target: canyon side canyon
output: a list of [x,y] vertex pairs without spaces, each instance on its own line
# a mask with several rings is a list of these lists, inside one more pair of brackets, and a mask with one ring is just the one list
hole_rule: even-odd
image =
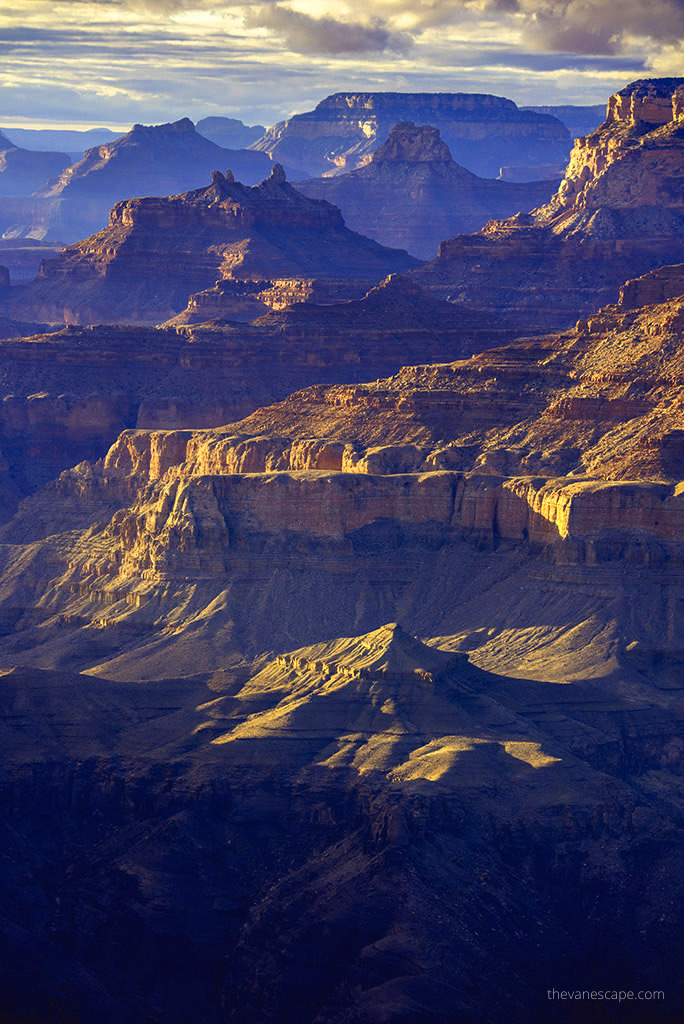
[[[681,971],[684,739],[684,79],[639,80],[609,99],[606,119],[576,142],[563,177],[494,180],[499,167],[565,164],[570,136],[557,117],[488,96],[338,93],[254,138],[225,123],[270,169],[259,185],[213,167],[192,191],[116,201],[107,226],[44,261],[34,281],[0,270],[0,981],[3,1012],[10,1024],[588,1024],[678,1024],[684,1017]],[[549,989],[662,991],[653,1001],[550,1000]]]

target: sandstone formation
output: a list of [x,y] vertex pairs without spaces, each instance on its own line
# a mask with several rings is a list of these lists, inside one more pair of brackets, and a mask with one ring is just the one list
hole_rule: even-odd
[[[463,311],[453,304],[436,301],[403,278],[392,277],[360,300],[323,306],[302,304],[271,312],[249,324],[218,322],[192,326],[169,326],[163,329],[126,327],[68,328],[52,334],[31,336],[0,344],[3,369],[0,384],[0,444],[12,482],[24,495],[83,459],[98,460],[124,428],[207,428],[237,420],[310,384],[371,380],[395,371],[405,363],[458,358],[511,338],[511,332],[495,318]],[[0,335],[13,338],[26,333],[27,326],[0,320]]]
[[394,126],[385,142],[374,151],[370,162],[360,168],[338,176],[299,182],[297,188],[311,198],[326,199],[340,208],[348,226],[370,236],[382,244],[405,249],[420,258],[429,259],[435,255],[442,240],[456,234],[476,231],[492,218],[528,211],[547,202],[555,190],[555,182],[543,181],[520,184],[480,178],[454,162],[447,145],[440,137],[439,129],[403,122]]
[[197,132],[188,118],[172,123],[154,126],[136,125],[125,135],[89,149],[78,162],[64,170],[57,180],[37,189],[34,202],[25,212],[26,221],[14,223],[9,229],[13,234],[59,238],[67,242],[77,241],[105,227],[111,207],[117,202],[140,196],[166,196],[201,187],[216,167],[229,167],[239,179],[249,185],[256,183],[269,174],[272,164],[266,155],[239,149],[224,149]]
[[[684,265],[674,243],[681,217],[680,81],[637,84],[611,100],[608,122],[576,148],[562,188],[545,208],[450,242],[429,268],[405,272],[414,260],[345,229],[339,210],[288,187],[281,169],[253,189],[214,173],[211,187],[167,199],[119,203],[109,228],[59,257],[36,285],[1,283],[7,312],[73,299],[75,309],[172,310],[164,326],[79,326],[0,342],[0,1017],[17,1024],[180,1024],[647,1024],[675,1024],[684,1018],[681,966],[684,722]],[[439,264],[460,247],[475,254],[458,303]],[[558,320],[604,290],[612,300],[552,334],[539,311],[558,306]],[[494,310],[505,305],[537,332],[521,338]],[[549,999],[549,989],[607,993],[604,999]],[[638,262],[670,247],[666,266]],[[637,270],[609,289],[620,262]],[[383,282],[359,297],[363,279]],[[194,274],[191,300],[179,287]],[[226,321],[236,309],[253,322]]]
[[[257,281],[267,290],[274,279],[366,280],[366,288],[391,273],[416,267],[417,261],[405,252],[388,249],[347,229],[338,208],[304,196],[287,183],[283,169],[277,164],[268,179],[251,188],[233,180],[233,176],[214,171],[211,185],[167,198],[134,199],[114,205],[107,228],[64,250],[58,258],[42,263],[38,280],[16,289],[8,311],[12,316],[71,323],[159,323],[185,309],[190,294],[213,286],[218,279]],[[254,299],[249,295],[241,319],[251,319],[255,314]]]
[[18,147],[0,132],[0,196],[27,196],[61,173],[70,163],[70,159],[65,153],[55,152],[38,152]]
[[[5,1011],[22,1021],[49,1021],[55,1006],[79,1024],[102,1021],[231,1024],[480,1024],[483,1020],[587,1024],[546,995],[566,975],[582,990],[607,985],[666,991],[667,1001],[631,1004],[620,1013],[629,1024],[670,1024],[684,1013],[677,939],[681,929],[681,817],[684,519],[681,473],[684,430],[681,266],[624,285],[621,301],[584,319],[571,331],[511,343],[456,362],[411,366],[373,384],[318,385],[220,429],[128,429],[100,462],[83,461],[25,499],[0,530],[0,735],[2,739],[0,985]],[[74,329],[17,344],[36,373],[118,381],[170,376],[183,396],[230,391],[218,368],[250,358],[261,382],[277,363],[333,357],[337,372],[351,339],[387,354],[393,336],[401,356],[473,314],[426,298],[395,277],[360,302],[274,310],[253,325]],[[612,1016],[591,1004],[592,1020],[608,1024]],[[61,424],[55,402],[45,422]],[[612,981],[596,982],[596,962]]]
[[510,100],[490,95],[450,93],[336,93],[321,101],[314,110],[299,114],[270,128],[252,148],[267,152],[274,159],[315,176],[354,169],[366,162],[369,156],[387,137],[394,123],[410,121],[438,128],[455,161],[472,172],[487,177],[496,177],[502,165],[514,165],[521,168],[529,165],[554,164],[561,171],[572,145],[568,130],[554,117],[520,109]]
[[633,83],[609,99],[607,119],[590,135],[578,139],[559,190],[547,205],[530,214],[488,223],[479,233],[447,240],[441,246],[438,258],[416,272],[418,280],[441,296],[515,316],[522,332],[567,326],[600,305],[617,301],[619,287],[626,278],[638,276],[662,265],[680,261],[684,239],[684,139],[682,121],[684,79],[656,79]]
[[[221,429],[153,429],[193,414],[190,405],[138,408],[153,430],[124,430],[101,464],[84,463],[27,500],[6,528],[5,602],[24,601],[33,588],[50,624],[55,614],[111,623],[107,641],[115,651],[126,629],[131,648],[115,657],[116,671],[155,672],[173,650],[174,664],[198,664],[197,635],[212,637],[227,613],[232,624],[221,643],[238,660],[332,627],[339,636],[346,616],[365,629],[381,607],[385,619],[399,609],[424,636],[453,634],[470,590],[447,606],[426,597],[423,568],[412,585],[411,559],[427,546],[440,587],[457,548],[465,566],[472,564],[469,547],[508,551],[516,566],[542,560],[538,580],[565,580],[566,568],[579,581],[606,580],[619,589],[620,566],[637,566],[625,584],[645,621],[632,639],[676,647],[682,624],[673,602],[682,555],[682,353],[683,297],[636,310],[620,305],[601,310],[569,332],[515,343],[452,363],[407,367],[393,377],[370,384],[315,386]],[[313,574],[314,603],[282,612],[277,585],[263,612],[263,565]],[[49,666],[53,657],[52,625],[34,633],[34,610],[7,644]],[[336,336],[328,330],[337,375],[355,316],[367,332],[373,310],[393,301],[390,294],[371,293],[365,318],[352,302]],[[264,318],[251,335],[288,324],[294,349],[312,311],[304,306]],[[79,667],[94,667],[89,634],[74,633],[69,640]],[[668,638],[643,609],[648,594],[662,607]],[[202,328],[191,328],[190,359],[203,360]],[[202,363],[216,376],[217,393],[228,394],[215,354]],[[30,561],[18,569],[14,561],[28,541],[37,543]],[[149,601],[154,608],[155,640],[144,631]],[[657,599],[636,580],[642,570],[659,590]],[[607,632],[626,630],[620,614]],[[334,609],[323,594],[327,585],[336,596]],[[198,614],[203,622],[199,635],[190,624]],[[265,356],[250,343],[257,366]],[[325,584],[339,572],[347,583]],[[257,616],[248,611],[255,600],[262,610]],[[51,534],[41,539],[44,516]]]
[[[407,367],[389,380],[349,388],[313,389],[259,412],[239,426],[241,433],[320,437],[349,445],[347,469],[360,459],[368,467],[385,464],[389,473],[430,469],[486,470],[506,474],[576,476],[606,479],[680,480],[684,421],[680,391],[683,378],[682,327],[684,320],[684,267],[666,267],[624,285],[619,304],[602,309],[567,332],[521,341],[509,346],[482,352],[469,360],[441,366]],[[635,307],[637,297],[657,304]],[[398,448],[384,443],[390,432]],[[664,291],[679,297],[663,299]]]
[[263,125],[248,126],[238,119],[220,116],[209,116],[195,123],[197,132],[223,148],[240,149],[245,148],[262,137],[266,130]]

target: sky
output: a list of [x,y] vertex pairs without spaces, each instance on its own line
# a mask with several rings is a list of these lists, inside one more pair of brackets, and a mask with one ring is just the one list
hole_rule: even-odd
[[486,92],[511,98],[521,105],[602,103],[614,92],[636,78],[684,75],[684,0],[337,0],[15,0],[0,3],[0,125],[8,127],[110,127],[123,130],[133,123],[158,123],[188,116],[195,121],[207,115],[222,115],[267,125],[312,107],[325,96],[338,91]]

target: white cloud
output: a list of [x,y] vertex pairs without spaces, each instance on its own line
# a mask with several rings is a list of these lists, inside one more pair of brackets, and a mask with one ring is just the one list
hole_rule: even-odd
[[598,102],[652,67],[657,74],[677,74],[683,70],[684,0],[651,0],[647,11],[642,0],[431,0],[65,0],[0,1],[0,123],[45,119],[57,122],[151,122],[221,113],[269,124],[294,110],[308,109],[329,92],[344,90],[478,91],[510,96],[520,102]]

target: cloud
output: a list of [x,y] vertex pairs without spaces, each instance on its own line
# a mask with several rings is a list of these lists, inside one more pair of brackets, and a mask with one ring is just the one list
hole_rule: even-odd
[[[684,38],[684,0],[589,0],[436,0],[383,0],[381,7],[386,22],[391,28],[394,22],[401,23],[406,31],[417,37],[430,30],[480,21],[508,28],[529,46],[551,52],[593,55],[625,53],[635,38],[651,40],[658,44],[673,45]],[[367,10],[369,5],[362,0],[351,0]],[[370,10],[374,5],[374,0],[370,0]]]
[[618,3],[611,3],[605,0],[519,0],[519,10],[526,20],[526,35],[529,41],[547,50],[597,54],[623,53],[630,37],[648,38],[658,43],[670,43],[684,36],[684,2],[680,0],[649,0],[648,5],[642,0],[622,0]]
[[653,74],[678,75],[684,67],[684,0],[11,0],[0,0],[0,122],[17,126],[40,120],[63,124],[165,122],[187,115],[196,120],[209,114],[229,114],[251,122],[272,123],[292,113],[311,109],[325,96],[334,91],[468,91],[508,96],[523,105],[601,102],[631,80]]
[[304,54],[323,54],[332,55],[378,53],[387,51],[405,52],[411,44],[411,38],[405,33],[392,31],[377,17],[367,24],[351,21],[342,21],[332,17],[315,18],[277,3],[271,6],[262,6],[249,11],[246,17],[247,24],[254,27],[266,28],[276,33],[293,52]]

